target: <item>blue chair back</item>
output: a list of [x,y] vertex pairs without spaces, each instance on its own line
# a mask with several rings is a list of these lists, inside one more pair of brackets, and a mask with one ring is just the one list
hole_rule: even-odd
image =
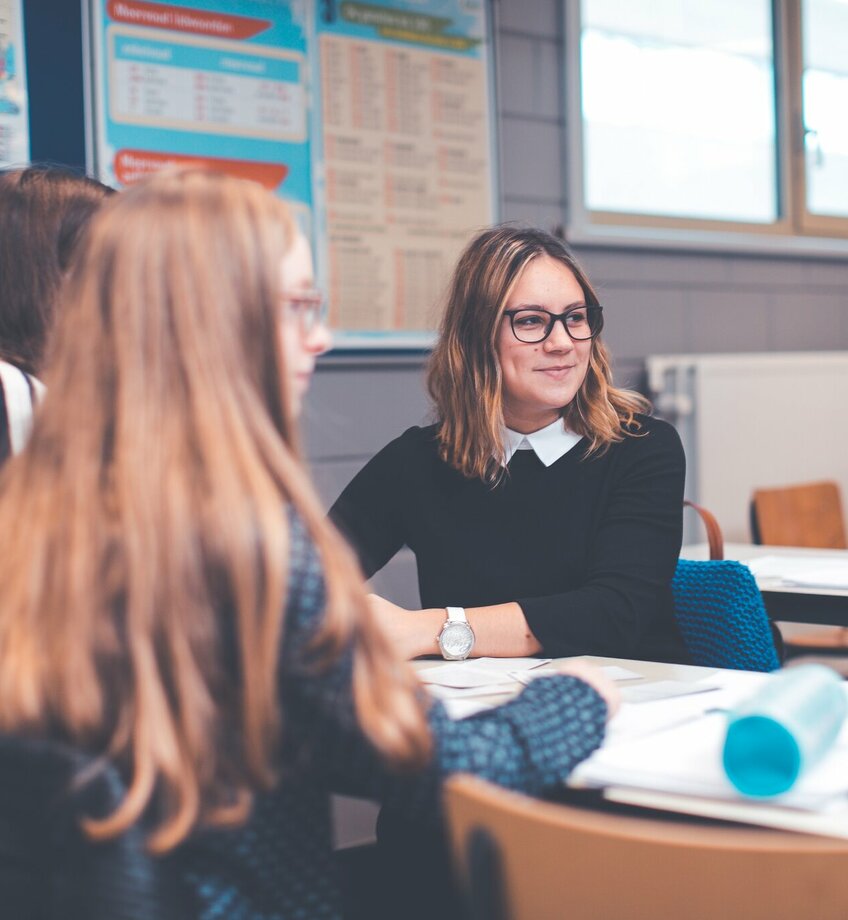
[[754,577],[747,567],[738,562],[729,560],[699,561],[680,559],[672,583],[676,619],[693,663],[697,665],[758,671],[771,671],[781,667],[772,635],[770,622]]

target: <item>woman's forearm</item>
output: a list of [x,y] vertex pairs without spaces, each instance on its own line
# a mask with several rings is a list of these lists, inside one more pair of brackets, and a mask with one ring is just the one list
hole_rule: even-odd
[[[467,618],[475,634],[475,641],[471,657],[522,657],[538,654],[543,648],[530,629],[519,604],[511,603],[466,609]],[[369,598],[372,614],[404,659],[441,654],[438,639],[447,616],[446,608],[430,608],[412,611],[398,606],[373,593]]]

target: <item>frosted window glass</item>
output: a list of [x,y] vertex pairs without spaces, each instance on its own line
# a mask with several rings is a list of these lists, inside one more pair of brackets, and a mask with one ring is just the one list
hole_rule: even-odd
[[804,109],[807,197],[807,208],[813,214],[848,217],[848,71],[846,48],[848,41],[848,4],[834,0],[803,0],[804,43],[803,104]]
[[649,5],[618,0],[582,0],[581,60],[585,205],[592,210],[692,218],[771,223],[778,217],[775,93],[771,3],[763,0],[655,0]]

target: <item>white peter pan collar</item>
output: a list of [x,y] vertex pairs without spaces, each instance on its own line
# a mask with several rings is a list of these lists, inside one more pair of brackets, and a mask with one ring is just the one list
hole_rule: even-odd
[[567,453],[582,440],[582,436],[568,430],[562,419],[557,419],[548,426],[526,435],[507,428],[503,428],[504,462],[508,464],[516,450],[533,450],[539,459],[547,468]]

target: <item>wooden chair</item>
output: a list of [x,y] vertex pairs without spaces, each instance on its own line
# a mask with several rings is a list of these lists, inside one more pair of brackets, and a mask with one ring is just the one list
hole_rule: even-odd
[[677,920],[799,920],[844,920],[848,914],[848,841],[778,831],[707,823],[675,816],[664,820],[538,801],[468,776],[456,776],[446,783],[445,802],[454,857],[469,895],[472,920]]
[[775,488],[754,490],[751,506],[751,524],[753,541],[757,544],[842,549],[848,548],[841,496],[838,484],[832,481],[826,481]]
[[[752,539],[754,543],[765,545],[844,549],[848,547],[841,495],[838,484],[832,480],[754,491],[750,507]],[[788,652],[797,654],[812,651],[848,650],[848,629],[841,627],[815,627],[798,630],[790,624],[783,627],[785,645]]]
[[755,578],[747,567],[738,562],[723,559],[723,539],[719,523],[710,511],[687,500],[684,505],[691,508],[699,515],[707,531],[710,561],[679,560],[671,584],[676,620],[693,664],[706,666],[771,672],[779,667],[783,657],[783,642],[779,631],[769,619]]

